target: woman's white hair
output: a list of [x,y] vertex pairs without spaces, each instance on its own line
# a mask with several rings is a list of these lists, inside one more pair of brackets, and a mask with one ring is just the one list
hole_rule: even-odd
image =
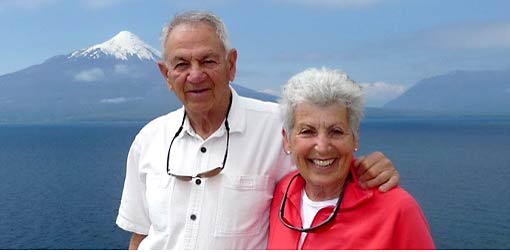
[[228,33],[225,25],[221,19],[214,14],[210,12],[196,11],[190,11],[176,14],[172,20],[166,24],[162,28],[160,40],[162,57],[163,61],[166,61],[166,57],[165,46],[169,35],[173,29],[180,25],[184,24],[189,25],[206,24],[215,30],[216,34],[221,41],[223,45],[226,52],[230,52],[230,43]]
[[363,113],[363,105],[364,99],[361,86],[352,80],[343,72],[339,70],[329,69],[324,67],[320,69],[310,68],[305,70],[297,74],[290,78],[282,90],[282,97],[280,101],[281,114],[283,121],[283,125],[287,132],[287,137],[294,125],[295,120],[294,115],[297,106],[303,103],[307,103],[319,106],[325,106],[337,103],[346,106],[348,115],[349,125],[356,140],[358,130]]

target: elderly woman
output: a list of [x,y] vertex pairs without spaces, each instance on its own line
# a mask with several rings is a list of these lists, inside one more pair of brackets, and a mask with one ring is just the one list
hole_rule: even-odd
[[284,126],[282,132],[285,151],[292,157],[297,169],[279,182],[275,191],[270,216],[270,225],[268,249],[434,249],[433,241],[429,232],[426,220],[419,206],[409,193],[398,187],[386,193],[381,193],[376,189],[362,189],[358,184],[353,165],[355,159],[354,154],[358,148],[358,130],[363,111],[363,98],[361,87],[351,80],[343,72],[322,68],[324,69],[309,69],[292,77],[284,88],[281,103]]

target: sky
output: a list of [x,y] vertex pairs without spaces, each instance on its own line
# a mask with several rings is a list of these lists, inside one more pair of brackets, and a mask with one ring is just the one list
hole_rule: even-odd
[[343,70],[354,80],[364,86],[367,106],[378,107],[401,94],[420,80],[458,70],[510,70],[510,1],[504,0],[288,0],[180,0],[0,0],[0,76],[40,63],[53,56],[66,54],[104,42],[123,30],[131,31],[152,47],[160,49],[159,38],[161,27],[179,12],[190,10],[205,10],[215,12],[225,23],[229,32],[232,46],[238,50],[236,83],[249,88],[278,95],[281,87],[293,75],[310,67],[329,67]]

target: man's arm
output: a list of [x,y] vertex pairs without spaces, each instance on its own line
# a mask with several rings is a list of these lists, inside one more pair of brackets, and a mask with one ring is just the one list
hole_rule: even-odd
[[373,188],[379,186],[378,191],[385,192],[398,185],[399,179],[399,175],[397,171],[394,167],[392,163],[383,153],[379,152],[374,152],[366,156],[357,157],[355,164],[359,178],[360,183],[362,187],[367,188]]
[[147,235],[136,234],[138,233],[132,233],[132,236],[129,245],[129,250],[137,250],[141,242],[146,236]]

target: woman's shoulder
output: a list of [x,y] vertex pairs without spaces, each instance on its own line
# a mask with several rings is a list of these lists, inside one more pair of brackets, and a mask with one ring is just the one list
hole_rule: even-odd
[[414,209],[419,206],[414,197],[407,191],[403,187],[398,186],[387,192],[381,192],[374,188],[374,199],[377,199],[377,201],[382,201],[386,207],[394,209],[407,210]]
[[283,195],[283,193],[289,184],[290,180],[298,173],[300,173],[296,170],[290,172],[281,179],[278,182],[276,186],[275,192],[281,192]]
[[299,171],[298,170],[294,170],[292,171],[287,174],[278,182],[278,186],[283,185],[288,185],[288,183],[295,175],[299,173]]

